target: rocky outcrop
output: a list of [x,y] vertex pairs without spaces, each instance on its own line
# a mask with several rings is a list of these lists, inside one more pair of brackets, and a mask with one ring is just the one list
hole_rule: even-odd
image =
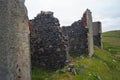
[[47,12],[41,11],[41,13],[37,15],[38,16],[34,18],[34,19],[30,21],[32,25],[32,30],[30,36],[31,45],[31,49],[32,55],[31,54],[32,60],[32,65],[33,65],[46,68],[50,69],[54,69],[63,67],[64,66],[67,59],[67,51],[68,43],[65,42],[68,40],[66,40],[61,31],[60,24],[59,25],[59,20],[53,16],[53,12]]
[[78,54],[79,56],[86,53],[88,47],[87,46],[87,31],[88,31],[83,25],[83,21],[80,20],[75,22],[70,26],[62,27],[62,32],[63,30],[64,35],[68,36],[69,44],[69,49],[70,53],[74,54]]

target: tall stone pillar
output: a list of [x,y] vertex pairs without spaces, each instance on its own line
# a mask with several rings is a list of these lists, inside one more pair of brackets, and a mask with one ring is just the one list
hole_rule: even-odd
[[24,5],[24,0],[0,0],[0,80],[30,80],[30,60],[29,45],[29,41],[28,36],[29,32],[28,21],[26,9]]
[[92,17],[91,13],[89,9],[87,9],[84,14],[83,16],[84,24],[85,27],[88,28],[88,47],[89,57],[91,57],[93,55],[94,51],[93,37],[93,28],[92,21]]

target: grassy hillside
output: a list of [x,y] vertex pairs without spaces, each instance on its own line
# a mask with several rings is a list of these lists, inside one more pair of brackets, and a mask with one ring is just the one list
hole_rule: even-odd
[[118,56],[120,56],[120,30],[116,31],[111,31],[103,33],[103,48],[108,51]]
[[[66,66],[62,69],[61,69],[54,71],[45,70],[43,69],[34,67],[32,70],[32,80],[120,80],[120,56],[115,56],[114,55],[114,54],[116,55],[116,54],[119,55],[120,53],[120,46],[119,48],[120,44],[120,40],[119,42],[120,34],[119,36],[120,32],[118,30],[117,32],[111,31],[113,32],[109,32],[103,33],[103,43],[105,50],[101,49],[100,49],[97,47],[95,47],[95,53],[92,58],[86,57],[75,57],[73,54],[73,59],[70,64],[74,64],[74,68],[76,73],[72,73],[68,71],[68,66]],[[113,53],[115,53],[113,54],[112,55],[111,52]]]

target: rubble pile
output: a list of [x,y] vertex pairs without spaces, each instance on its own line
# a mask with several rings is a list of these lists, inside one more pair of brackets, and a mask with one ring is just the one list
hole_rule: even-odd
[[32,56],[31,54],[32,61],[32,65],[33,65],[46,68],[51,69],[55,69],[60,68],[64,66],[67,58],[68,48],[67,50],[68,46],[67,40],[63,35],[60,27],[59,20],[53,16],[53,12],[47,12],[41,11],[41,13],[36,16],[38,17],[36,17],[32,20],[30,22],[32,25],[32,30],[30,34],[30,40],[31,48]]
[[81,20],[75,22],[70,26],[64,27],[66,26],[62,27],[62,31],[64,34],[64,35],[68,36],[69,44],[69,49],[70,53],[77,53],[79,56],[83,54],[87,51],[87,46],[88,48],[87,44],[88,46],[87,41],[87,30],[88,32],[87,27],[86,29],[83,25],[83,21]]

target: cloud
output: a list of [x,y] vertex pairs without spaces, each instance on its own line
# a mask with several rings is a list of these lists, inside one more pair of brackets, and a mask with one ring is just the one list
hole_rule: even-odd
[[93,21],[101,21],[103,26],[103,31],[113,30],[116,29],[120,29],[120,24],[119,26],[120,20],[120,9],[119,11],[120,5],[119,6],[120,1],[118,0],[26,0],[26,3],[25,3],[27,7],[29,15],[28,13],[28,15],[30,19],[34,18],[41,10],[49,11],[53,11],[54,12],[54,16],[58,18],[60,21],[61,26],[64,25],[70,25],[75,21],[80,20],[84,11],[88,8],[92,11],[93,19]]
[[106,23],[104,24],[103,25],[103,31],[106,32],[104,31],[116,30],[120,30],[120,23],[119,25],[120,21],[120,17],[116,18],[109,18],[103,19],[103,23]]

